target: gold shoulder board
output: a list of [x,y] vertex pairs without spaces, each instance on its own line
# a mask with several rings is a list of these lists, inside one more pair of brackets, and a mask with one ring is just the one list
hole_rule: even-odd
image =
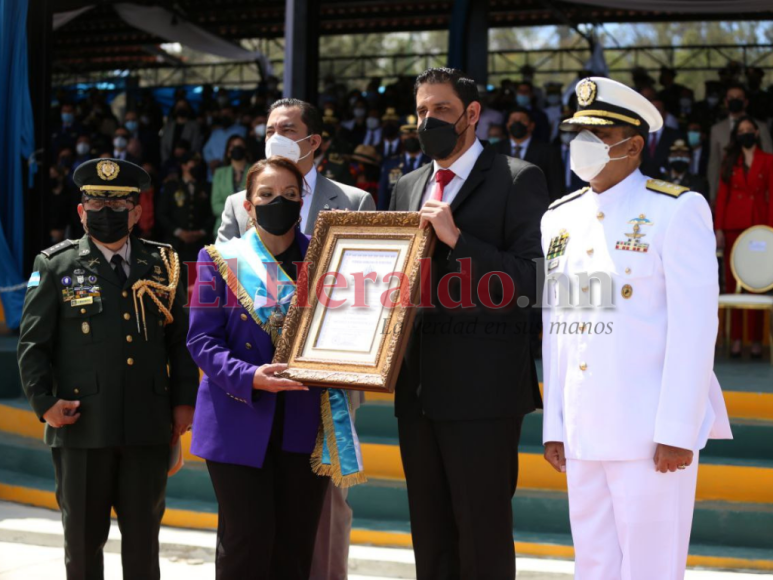
[[571,201],[580,197],[591,188],[586,186],[586,187],[565,196],[555,201],[548,206],[548,210],[552,210],[567,202]]
[[690,190],[689,188],[670,183],[662,180],[654,179],[649,179],[645,187],[649,190],[676,198],[677,198],[682,194]]

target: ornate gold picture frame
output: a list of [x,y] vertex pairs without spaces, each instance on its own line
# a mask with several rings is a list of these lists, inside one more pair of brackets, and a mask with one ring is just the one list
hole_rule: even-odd
[[392,393],[412,328],[420,293],[421,277],[430,275],[430,260],[436,239],[431,227],[419,229],[420,218],[418,212],[320,212],[305,259],[307,266],[299,269],[297,287],[277,345],[273,362],[288,363],[288,369],[280,375],[311,386]]

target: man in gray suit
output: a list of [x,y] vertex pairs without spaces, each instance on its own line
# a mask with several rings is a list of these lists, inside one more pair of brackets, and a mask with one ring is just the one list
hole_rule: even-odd
[[[747,115],[748,100],[745,87],[739,84],[733,84],[726,90],[725,105],[729,114],[727,118],[712,126],[710,138],[710,154],[708,168],[708,177],[710,188],[710,195],[712,202],[716,199],[719,183],[721,164],[725,154],[725,150],[730,141],[730,136],[737,120]],[[760,120],[755,120],[759,130],[759,134],[762,150],[769,153],[773,152],[773,144],[769,130],[765,122]]]
[[[282,99],[271,105],[266,130],[266,158],[279,153],[295,161],[305,176],[305,183],[301,216],[301,230],[311,236],[319,211],[330,210],[375,211],[375,202],[368,192],[330,180],[319,174],[314,165],[315,151],[321,146],[322,121],[318,111],[314,106],[298,99]],[[349,543],[352,520],[352,511],[346,500],[348,490],[329,485],[319,524],[310,580],[343,580],[347,579]],[[217,238],[219,242],[241,236],[249,226],[249,217],[244,207],[245,192],[241,191],[227,197]],[[363,402],[363,393],[350,390],[350,400],[353,413]]]

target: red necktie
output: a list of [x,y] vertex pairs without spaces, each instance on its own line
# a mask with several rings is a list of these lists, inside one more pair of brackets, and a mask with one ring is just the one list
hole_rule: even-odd
[[650,140],[649,149],[650,157],[654,158],[657,145],[657,133],[653,133]]
[[436,184],[429,199],[437,201],[442,201],[445,186],[456,176],[450,169],[439,169],[435,175],[435,180]]

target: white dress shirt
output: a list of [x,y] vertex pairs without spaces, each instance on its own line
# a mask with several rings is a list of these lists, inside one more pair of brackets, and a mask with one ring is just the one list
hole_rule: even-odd
[[[530,144],[531,140],[531,135],[522,142],[518,143],[511,138],[510,141],[510,149],[512,157],[517,157],[521,159],[524,159],[527,150]],[[520,147],[520,156],[516,156],[516,147]]]
[[648,152],[652,146],[653,140],[655,143],[655,150],[661,138],[663,131],[663,126],[658,131],[650,133],[649,138],[647,144],[647,148]]
[[301,209],[301,231],[305,231],[306,224],[311,206],[312,206],[313,198],[316,187],[317,175],[317,171],[315,166],[314,165],[304,177],[305,181],[304,188],[303,203]]
[[381,137],[382,131],[379,127],[378,129],[368,129],[362,144],[367,145],[377,146],[381,141]]
[[691,173],[696,175],[700,175],[700,162],[702,147],[697,148],[693,149],[691,156],[690,174]]
[[[459,192],[464,182],[468,177],[479,156],[483,151],[484,148],[477,138],[472,146],[448,168],[456,175],[445,187],[442,201],[446,202],[450,204]],[[424,205],[430,198],[435,187],[435,175],[439,170],[445,168],[440,167],[436,161],[433,161],[433,168],[432,175],[422,197],[422,205]]]
[[127,277],[129,276],[131,267],[130,265],[131,245],[128,238],[127,238],[126,242],[122,248],[115,252],[109,249],[92,237],[92,240],[104,256],[107,261],[108,266],[112,269],[114,269],[111,261],[112,257],[116,254],[120,255],[123,259],[122,266]]
[[392,140],[385,140],[383,143],[383,154],[385,158],[397,154],[399,149],[400,143],[400,139],[394,139]]

